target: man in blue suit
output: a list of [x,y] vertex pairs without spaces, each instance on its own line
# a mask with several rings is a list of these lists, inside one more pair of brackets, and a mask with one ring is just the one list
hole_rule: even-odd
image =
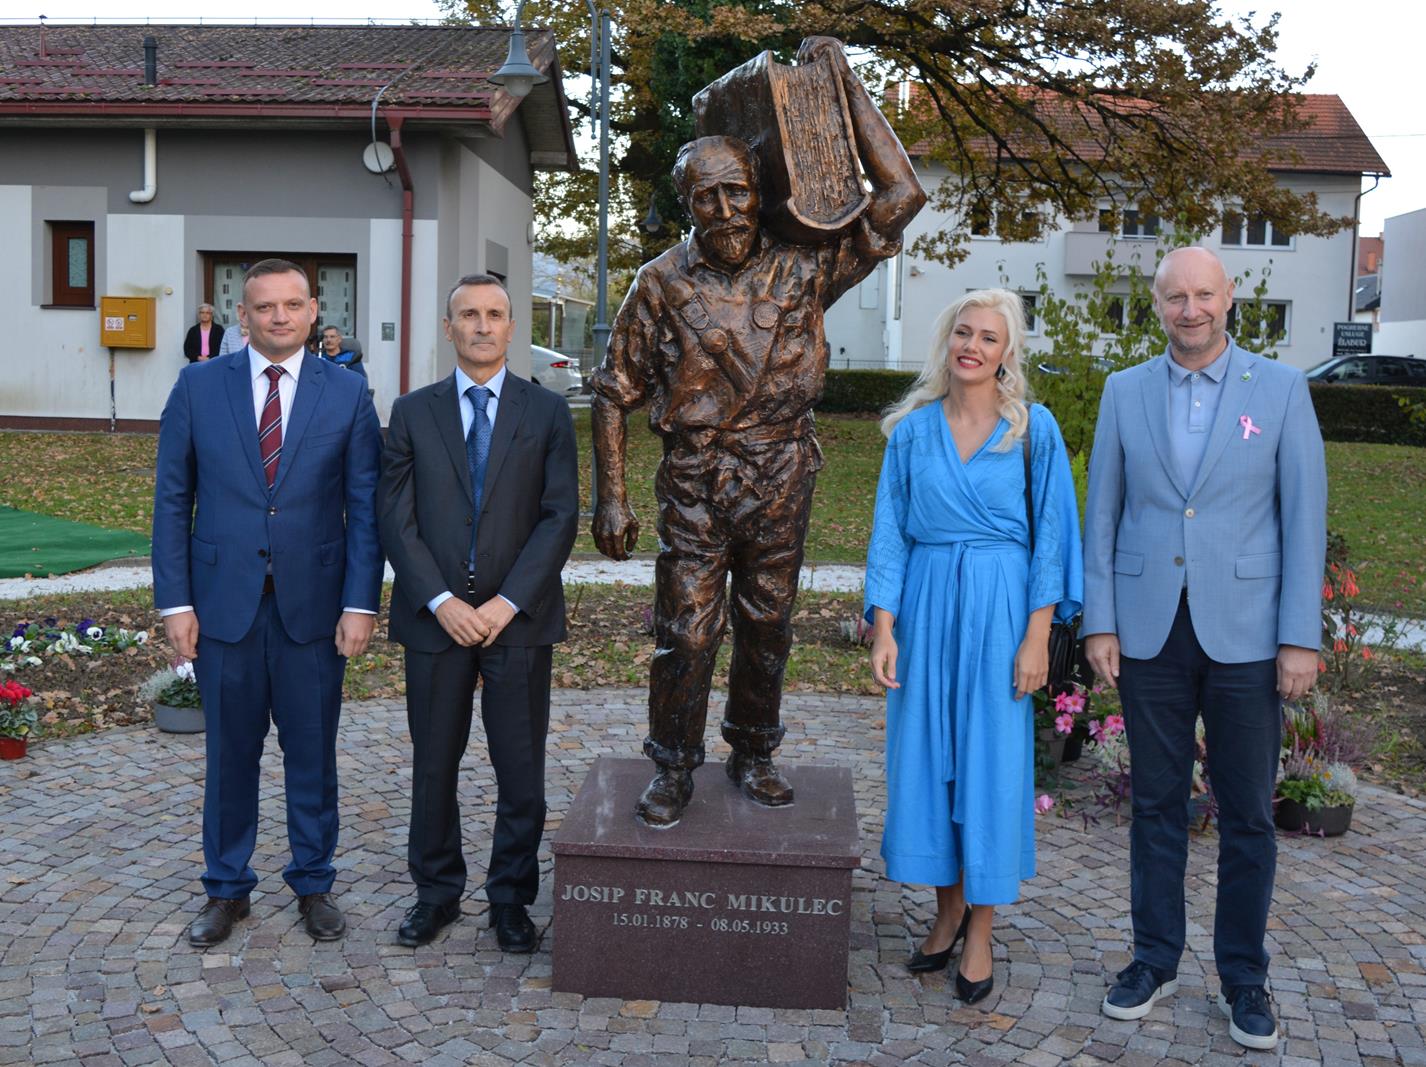
[[339,939],[346,925],[331,893],[338,826],[335,742],[346,658],[364,652],[374,628],[384,570],[374,514],[381,432],[363,379],[303,353],[317,310],[305,273],[293,263],[269,258],[247,271],[239,313],[250,343],[237,353],[190,365],[180,374],[162,414],[157,462],[152,553],[155,599],[174,650],[193,661],[205,711],[207,766],[203,820],[206,903],[189,928],[189,943],[202,948],[222,942],[246,914],[257,878],[249,864],[257,833],[259,763],[270,721],[276,724],[284,761],[288,834],[292,857],[283,876],[296,895],[306,928],[317,941]]
[[1265,986],[1268,962],[1264,940],[1277,856],[1271,801],[1280,754],[1281,703],[1305,697],[1316,676],[1325,545],[1326,478],[1323,443],[1303,374],[1239,348],[1224,331],[1234,289],[1219,259],[1206,249],[1191,246],[1168,253],[1154,278],[1154,304],[1170,343],[1166,354],[1110,376],[1104,387],[1090,470],[1085,533],[1085,632],[1088,658],[1100,677],[1120,690],[1129,742],[1132,780],[1131,874],[1134,957],[1102,1002],[1103,1013],[1118,1020],[1143,1018],[1158,998],[1173,992],[1185,935],[1184,875],[1196,719],[1203,717],[1220,837],[1214,945],[1222,991],[1219,998],[1233,1039],[1247,1048],[1270,1049],[1277,1043],[1276,1025]]

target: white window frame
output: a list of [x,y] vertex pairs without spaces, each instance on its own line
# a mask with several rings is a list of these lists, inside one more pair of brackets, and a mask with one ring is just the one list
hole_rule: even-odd
[[1225,209],[1225,215],[1234,214],[1239,218],[1239,240],[1231,243],[1227,238],[1226,230],[1227,224],[1226,218],[1219,224],[1219,246],[1225,248],[1258,249],[1269,251],[1294,251],[1296,246],[1296,235],[1287,235],[1287,244],[1276,244],[1272,242],[1277,229],[1272,220],[1262,217],[1264,228],[1264,243],[1249,242],[1248,238],[1249,222],[1259,217],[1250,215],[1239,206]]
[[[1283,308],[1283,336],[1275,342],[1276,345],[1289,346],[1292,340],[1292,301],[1288,300],[1265,299],[1260,302],[1267,307],[1279,306]],[[1235,302],[1230,311],[1230,320],[1227,325],[1228,332],[1236,338],[1236,329],[1239,303]],[[1252,303],[1257,301],[1248,300],[1241,303]]]

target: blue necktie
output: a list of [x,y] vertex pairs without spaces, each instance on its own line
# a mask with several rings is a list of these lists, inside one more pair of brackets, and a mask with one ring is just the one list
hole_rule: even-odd
[[474,409],[474,416],[466,440],[466,452],[472,487],[473,499],[472,528],[469,555],[470,571],[475,570],[476,539],[480,520],[483,489],[489,454],[492,428],[487,412],[487,405],[493,394],[490,389],[480,386],[472,386],[465,391]]

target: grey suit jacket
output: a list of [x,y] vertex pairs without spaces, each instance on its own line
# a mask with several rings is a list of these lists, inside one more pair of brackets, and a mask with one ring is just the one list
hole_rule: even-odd
[[[1195,633],[1205,652],[1217,662],[1234,663],[1275,658],[1280,644],[1318,648],[1321,634],[1320,601],[1326,543],[1326,476],[1323,443],[1303,373],[1247,351],[1232,341],[1220,405],[1195,484],[1184,485],[1168,439],[1168,354],[1111,375],[1105,384],[1090,466],[1085,529],[1085,601],[1082,634],[1117,633],[1123,655],[1141,660],[1157,656],[1168,636],[1185,582]],[[1243,426],[1244,416],[1258,432]]]
[[561,397],[507,371],[491,440],[476,548],[476,592],[466,593],[473,500],[454,375],[397,399],[393,404],[377,494],[380,535],[396,575],[391,608],[390,638],[416,651],[440,652],[454,643],[425,605],[446,590],[477,607],[498,593],[519,607],[518,614],[497,638],[497,644],[533,646],[550,644],[565,638],[565,607],[560,574],[573,546],[578,518],[577,452],[569,407]]

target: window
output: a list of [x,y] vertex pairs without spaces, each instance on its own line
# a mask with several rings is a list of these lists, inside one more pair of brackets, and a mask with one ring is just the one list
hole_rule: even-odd
[[1221,244],[1226,247],[1265,247],[1288,248],[1292,247],[1292,234],[1283,227],[1260,215],[1246,215],[1237,211],[1226,211],[1223,219]]
[[995,208],[990,202],[984,199],[978,199],[972,205],[965,219],[970,233],[974,237],[997,239],[1006,242],[1025,242],[1038,240],[1039,215],[1033,210],[1025,209],[1016,217],[1013,212]]
[[1020,296],[1022,301],[1026,322],[1027,333],[1033,335],[1038,333],[1038,322],[1036,313],[1039,293],[1020,292]]
[[94,223],[90,221],[56,221],[49,223],[51,262],[51,289],[49,307],[95,308],[94,281]]
[[[1288,342],[1289,326],[1289,303],[1280,301],[1249,301],[1240,305],[1236,303],[1230,308],[1227,318],[1227,331],[1241,343],[1248,342],[1275,344]],[[1240,324],[1244,332],[1240,335]]]
[[357,278],[356,256],[282,252],[225,252],[204,254],[204,300],[215,307],[215,320],[227,325],[237,324],[236,305],[242,301],[243,276],[252,264],[266,258],[283,258],[296,263],[307,275],[312,292],[319,302],[318,326],[337,325],[345,337],[355,337],[358,320],[356,312]]
[[[1125,325],[1125,297],[1114,296],[1109,298],[1105,306],[1105,317],[1112,326],[1111,332],[1117,334]],[[1131,320],[1134,326],[1141,329],[1152,325],[1158,320],[1151,301],[1144,299],[1133,301]]]
[[1136,208],[1122,210],[1119,227],[1116,231],[1114,224],[1114,211],[1110,208],[1100,208],[1097,228],[1100,233],[1111,233],[1124,238],[1157,238],[1161,227],[1159,216],[1152,212],[1143,212]]

